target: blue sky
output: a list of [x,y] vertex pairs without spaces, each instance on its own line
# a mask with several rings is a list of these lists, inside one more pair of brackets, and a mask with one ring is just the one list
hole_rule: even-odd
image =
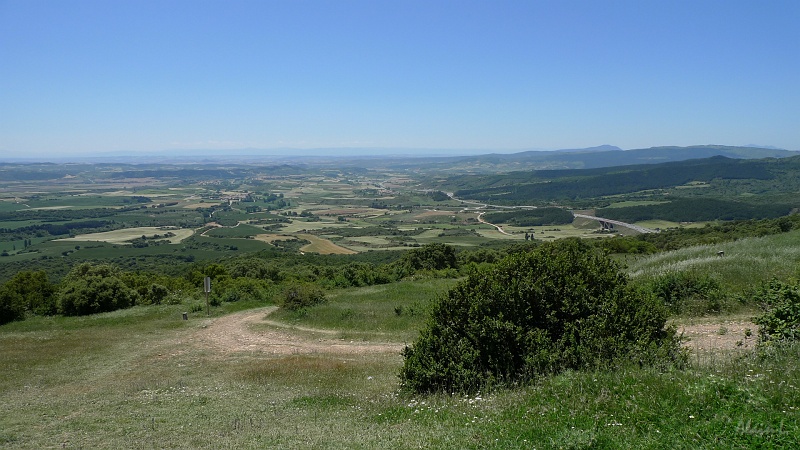
[[558,1],[266,0],[250,1],[0,0],[0,156],[90,155],[111,152],[150,152],[176,149],[311,148],[363,147],[367,148],[520,150],[534,148],[574,148],[611,144],[624,148],[703,144],[763,144],[800,151],[800,3],[796,1],[649,1]]

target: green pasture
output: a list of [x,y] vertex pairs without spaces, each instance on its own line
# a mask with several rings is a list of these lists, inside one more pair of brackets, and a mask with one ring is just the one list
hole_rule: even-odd
[[215,246],[228,247],[235,247],[240,252],[253,252],[265,249],[272,246],[265,242],[254,239],[236,238],[217,238],[205,236],[200,236],[197,238],[199,243],[209,243],[217,245]]
[[44,223],[40,220],[22,220],[18,221],[0,221],[0,228],[5,229],[15,229],[29,226],[34,225],[38,225]]
[[349,244],[350,242],[357,243],[361,243],[376,247],[397,244],[397,241],[393,241],[389,239],[389,236],[359,236],[357,237],[349,237],[345,239]]
[[23,210],[30,209],[21,202],[19,203],[12,201],[8,200],[0,201],[0,212],[10,212]]
[[293,233],[318,230],[330,227],[351,227],[354,225],[350,222],[324,221],[310,222],[297,219],[293,219],[290,223],[284,225],[279,232],[284,233]]
[[488,242],[495,237],[489,238],[482,236],[476,236],[472,235],[462,236],[443,236],[439,237],[438,234],[434,237],[429,237],[422,235],[415,237],[415,240],[421,244],[436,243],[442,243],[455,246],[476,246]]
[[188,225],[195,226],[201,226],[204,222],[201,214],[193,210],[173,209],[147,209],[145,210],[137,210],[120,213],[110,217],[110,219],[129,224],[137,224],[143,226],[184,226]]

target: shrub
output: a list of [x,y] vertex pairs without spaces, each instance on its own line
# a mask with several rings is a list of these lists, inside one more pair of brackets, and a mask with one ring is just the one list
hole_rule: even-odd
[[325,293],[318,287],[310,283],[294,282],[285,287],[280,298],[280,303],[282,307],[292,310],[297,310],[325,302]]
[[687,272],[671,272],[661,275],[650,282],[650,288],[653,292],[673,314],[701,315],[721,312],[725,306],[724,296],[719,282],[707,275],[689,271]]
[[500,384],[508,385],[523,382],[538,375],[556,373],[569,369],[597,369],[628,361],[649,365],[660,363],[682,363],[685,357],[673,330],[665,329],[666,311],[651,294],[630,287],[614,262],[597,250],[577,240],[567,240],[540,246],[531,252],[511,255],[492,268],[474,271],[435,304],[428,322],[417,341],[403,350],[404,364],[399,377],[405,387],[417,392],[472,392]]
[[759,327],[759,341],[765,344],[780,341],[792,341],[800,339],[800,286],[781,282],[774,280],[763,288],[759,296],[762,306],[767,311],[753,320]]

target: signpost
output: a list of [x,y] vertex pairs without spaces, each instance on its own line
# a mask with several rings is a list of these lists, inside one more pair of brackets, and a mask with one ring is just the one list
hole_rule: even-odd
[[207,316],[210,316],[209,294],[211,291],[211,281],[210,277],[205,277],[204,280],[204,289],[206,301],[207,311]]

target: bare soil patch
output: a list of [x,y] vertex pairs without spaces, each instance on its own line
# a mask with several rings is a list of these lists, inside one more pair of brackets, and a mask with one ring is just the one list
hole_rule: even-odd
[[[192,341],[205,347],[209,347],[223,353],[240,352],[254,352],[277,355],[312,354],[353,354],[400,353],[404,344],[396,343],[356,341],[340,339],[336,331],[293,326],[267,319],[267,317],[278,308],[274,306],[232,314],[209,321],[207,325],[198,331]],[[254,325],[268,325],[268,329],[255,329]]]
[[697,355],[712,354],[721,354],[750,349],[757,343],[758,326],[748,320],[729,320],[715,323],[696,323],[677,326],[677,331],[683,335],[683,345]]

